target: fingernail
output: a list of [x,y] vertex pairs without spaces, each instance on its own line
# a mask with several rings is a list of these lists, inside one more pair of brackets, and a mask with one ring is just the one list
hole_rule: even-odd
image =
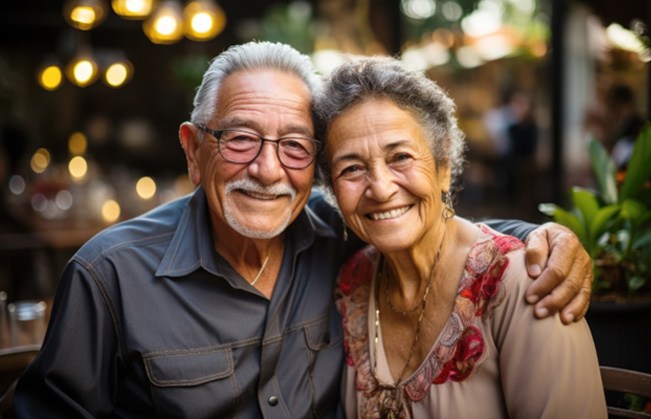
[[569,324],[573,322],[575,317],[574,317],[573,313],[569,313],[565,315],[564,316],[566,320],[566,323]]
[[538,317],[547,317],[549,314],[549,310],[546,308],[542,307],[540,308],[536,308],[536,313]]
[[537,265],[532,265],[529,270],[531,275],[534,276],[538,276],[541,272],[541,268],[540,266],[536,264]]
[[532,295],[528,295],[526,298],[526,301],[530,304],[534,304],[538,302],[539,301],[539,297],[537,295],[533,294]]

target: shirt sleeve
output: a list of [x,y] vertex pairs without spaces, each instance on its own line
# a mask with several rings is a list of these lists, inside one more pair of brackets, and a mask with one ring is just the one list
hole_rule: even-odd
[[488,219],[481,221],[493,229],[502,233],[503,234],[514,236],[524,242],[530,233],[538,227],[540,227],[536,224],[533,224],[519,220]]
[[112,410],[116,377],[116,363],[118,348],[116,329],[106,300],[92,274],[77,262],[72,261],[67,265],[58,288],[47,333],[42,348],[35,360],[26,370],[18,383],[14,398],[14,409],[18,418],[46,417],[51,418],[90,418],[106,416]]
[[525,272],[523,248],[509,254],[510,264],[505,274],[504,281],[506,292],[505,300],[496,309],[491,323],[492,331],[499,354],[499,367],[506,407],[510,418],[607,418],[606,408],[596,352],[589,328],[585,320],[564,327],[557,315],[540,320],[534,318],[532,307],[526,303],[524,295],[529,279]]

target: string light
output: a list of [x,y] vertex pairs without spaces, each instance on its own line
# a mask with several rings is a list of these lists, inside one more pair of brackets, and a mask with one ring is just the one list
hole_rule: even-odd
[[121,59],[110,64],[104,73],[103,79],[106,85],[111,87],[116,88],[120,87],[130,80],[133,74],[133,67],[129,61],[125,59]]
[[75,132],[70,135],[68,142],[68,150],[73,156],[82,155],[86,152],[87,148],[87,144],[88,142],[86,136],[81,132]]
[[156,44],[170,44],[178,42],[183,36],[183,17],[182,10],[178,1],[162,1],[153,12],[143,23],[143,31],[150,41]]
[[226,23],[226,17],[224,12],[217,4],[210,0],[193,0],[188,3],[184,9],[184,30],[185,36],[194,41],[204,41],[212,39],[223,31]]
[[91,54],[87,51],[80,51],[69,63],[66,69],[66,75],[70,82],[80,87],[87,87],[96,81],[99,75],[98,72],[98,66]]
[[141,20],[150,15],[157,2],[156,0],[112,0],[112,8],[116,14],[125,19],[134,20]]
[[43,64],[38,71],[37,78],[40,86],[46,90],[51,91],[56,90],[61,84],[63,80],[63,72],[59,63],[52,61],[48,61]]
[[102,217],[105,222],[110,223],[114,222],[118,220],[120,216],[121,210],[119,203],[113,199],[109,199],[102,205],[101,210]]
[[66,20],[72,27],[83,31],[87,31],[96,27],[104,21],[108,13],[106,4],[101,0],[69,0],[64,3],[63,9],[63,13]]
[[[185,37],[194,41],[206,41],[214,38],[224,30],[226,23],[226,16],[222,8],[212,0],[190,0],[183,9],[178,0],[111,0],[111,6],[115,13],[125,19],[144,19],[142,26],[145,34],[152,43],[159,44],[173,44]],[[110,62],[101,62],[101,67],[90,52],[90,47],[86,47],[83,52],[79,52],[65,68],[65,75],[69,81],[80,87],[86,87],[94,83],[101,75],[105,85],[114,88],[121,87],[130,80],[134,72],[133,65],[126,59],[115,59]],[[66,0],[63,7],[63,13],[68,23],[76,29],[87,31],[97,27],[106,17],[108,13],[107,6],[104,0]],[[55,90],[62,84],[64,71],[58,63],[45,63],[37,71],[37,80],[42,88],[49,91]]]

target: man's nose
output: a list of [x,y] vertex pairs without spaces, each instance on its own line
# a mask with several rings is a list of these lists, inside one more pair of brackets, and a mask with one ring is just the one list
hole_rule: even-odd
[[251,175],[257,178],[265,184],[273,184],[285,175],[284,168],[279,159],[277,151],[277,143],[269,141],[264,141],[261,146],[262,147],[258,156],[250,163],[248,168]]

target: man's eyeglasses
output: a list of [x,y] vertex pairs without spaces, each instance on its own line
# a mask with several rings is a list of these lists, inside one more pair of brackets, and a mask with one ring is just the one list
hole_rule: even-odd
[[264,142],[275,143],[278,159],[283,166],[292,169],[304,169],[313,162],[321,146],[321,141],[305,137],[295,136],[284,137],[274,140],[265,138],[253,132],[237,129],[212,130],[201,124],[194,124],[201,130],[212,135],[217,141],[220,154],[227,161],[233,163],[247,164],[255,160],[260,153]]

